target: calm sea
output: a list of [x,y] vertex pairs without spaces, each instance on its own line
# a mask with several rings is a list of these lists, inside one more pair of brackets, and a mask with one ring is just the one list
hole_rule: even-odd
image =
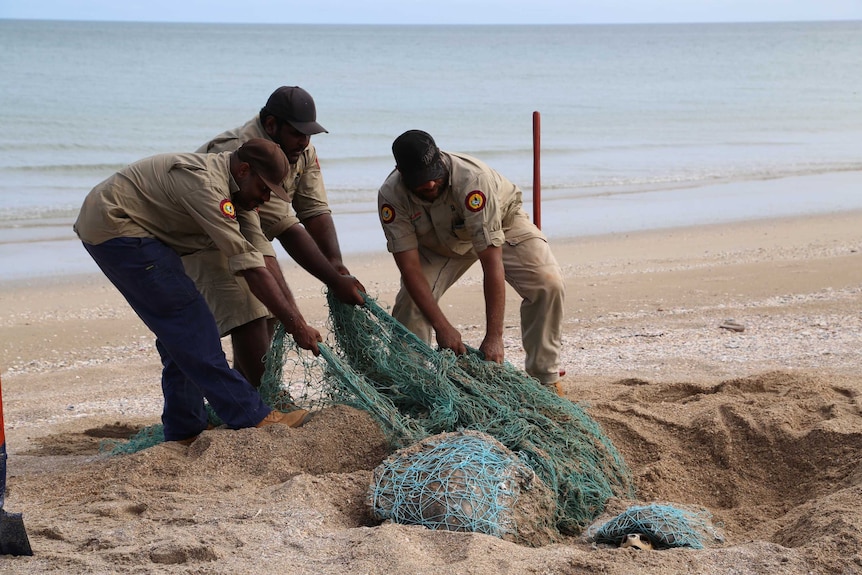
[[476,154],[522,187],[530,212],[533,175],[532,130],[534,110],[541,113],[542,226],[551,238],[862,208],[862,22],[761,24],[568,26],[327,26],[37,22],[5,20],[0,22],[0,246],[4,279],[96,270],[71,233],[71,224],[88,189],[125,164],[155,153],[193,150],[212,136],[252,118],[276,86],[301,85],[315,96],[319,120],[331,133],[314,136],[345,253],[385,250],[375,211],[377,188],[393,166],[390,142],[405,129],[420,128],[433,134],[443,149]]

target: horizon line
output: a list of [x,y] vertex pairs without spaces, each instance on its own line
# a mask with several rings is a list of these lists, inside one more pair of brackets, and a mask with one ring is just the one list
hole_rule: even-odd
[[488,22],[481,23],[471,22],[446,23],[386,22],[320,22],[314,21],[292,22],[229,21],[219,20],[148,20],[126,19],[60,18],[0,17],[0,21],[53,22],[139,24],[167,24],[236,25],[258,25],[279,26],[283,25],[310,26],[403,26],[426,27],[457,26],[510,26],[514,27],[529,26],[616,26],[659,25],[699,25],[722,24],[781,24],[804,23],[839,23],[862,22],[861,18],[830,18],[801,20],[797,19],[743,20],[694,20],[617,22],[605,21],[575,22]]

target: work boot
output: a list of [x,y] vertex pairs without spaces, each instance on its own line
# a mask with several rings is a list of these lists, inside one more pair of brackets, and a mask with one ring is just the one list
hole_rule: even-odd
[[271,411],[264,419],[255,426],[259,428],[275,424],[287,425],[292,428],[300,427],[312,417],[312,413],[303,409],[299,409],[286,413],[275,410]]
[[561,380],[557,380],[557,381],[553,383],[543,384],[548,390],[553,392],[560,397],[565,397],[565,395],[562,386]]
[[[198,434],[188,438],[180,440],[176,440],[175,442],[185,446],[189,446],[201,436]],[[211,430],[215,428],[212,424],[208,424],[206,430]]]

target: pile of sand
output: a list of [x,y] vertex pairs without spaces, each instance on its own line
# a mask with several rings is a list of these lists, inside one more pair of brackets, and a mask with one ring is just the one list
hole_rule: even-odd
[[775,372],[709,385],[686,382],[657,384],[635,379],[619,380],[591,390],[591,415],[600,422],[633,470],[638,490],[638,501],[612,501],[599,523],[635,503],[664,502],[702,507],[710,512],[727,540],[703,550],[641,551],[611,548],[596,549],[582,537],[535,549],[483,535],[431,531],[420,527],[375,524],[366,503],[373,470],[388,454],[384,436],[367,414],[343,406],[326,409],[303,429],[210,430],[188,448],[171,442],[128,456],[98,457],[96,435],[114,435],[119,424],[41,439],[32,454],[74,455],[61,469],[42,472],[14,484],[11,500],[23,515],[36,554],[33,558],[0,559],[4,573],[200,573],[281,572],[329,574],[344,573],[494,573],[515,572],[658,573],[853,573],[862,570],[858,552],[862,539],[862,420],[856,400],[862,391],[862,381]]

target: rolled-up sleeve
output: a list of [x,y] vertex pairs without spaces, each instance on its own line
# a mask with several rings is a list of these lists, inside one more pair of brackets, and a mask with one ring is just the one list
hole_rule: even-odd
[[231,272],[235,274],[242,270],[265,266],[264,256],[242,233],[236,209],[231,200],[229,192],[212,181],[206,181],[209,175],[195,174],[199,179],[197,188],[179,196],[178,200],[190,216],[228,260]]
[[247,252],[228,257],[228,263],[230,271],[235,275],[244,270],[265,267],[264,255],[260,252],[254,251],[256,252]]
[[275,257],[276,254],[271,242],[264,234],[261,228],[261,221],[257,212],[252,212],[241,210],[237,214],[237,218],[239,222],[241,231],[244,237],[259,251],[265,256]]
[[299,175],[293,200],[293,207],[299,220],[303,222],[323,214],[331,213],[331,209],[328,203],[328,199],[315,147],[311,144],[303,154],[304,164]]
[[392,180],[391,176],[378,191],[378,214],[387,244],[387,250],[391,253],[397,253],[418,248],[419,244],[415,227],[410,218],[409,205],[399,199],[397,192],[393,191]]
[[273,240],[292,227],[300,222],[293,212],[289,203],[277,197],[273,197],[270,201],[260,207],[259,212],[261,227],[265,235],[269,240]]

